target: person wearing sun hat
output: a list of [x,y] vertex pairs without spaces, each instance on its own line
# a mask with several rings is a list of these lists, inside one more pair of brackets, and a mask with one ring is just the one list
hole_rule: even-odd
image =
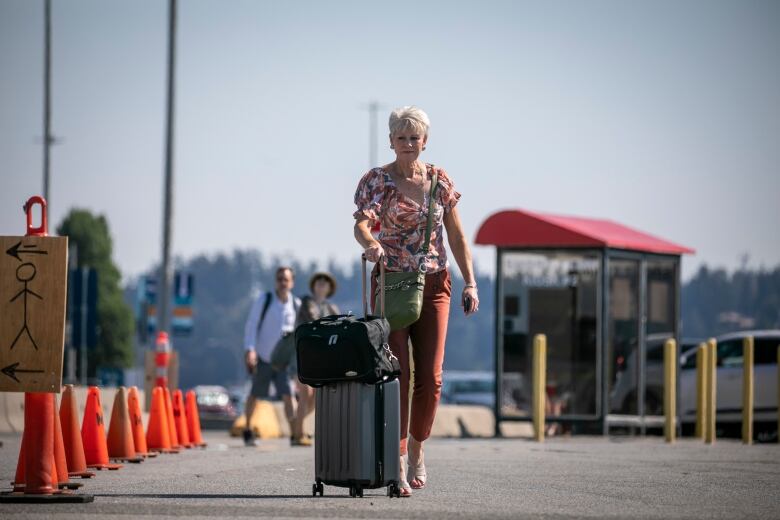
[[[338,307],[328,300],[337,291],[337,281],[329,272],[317,272],[310,278],[309,285],[311,294],[303,298],[297,317],[296,326],[305,323],[317,320],[323,317],[339,313]],[[315,410],[315,394],[313,388],[302,383],[296,378],[296,382],[299,399],[298,404],[298,410],[293,425],[292,444],[296,446],[310,446],[312,442],[309,436],[304,433],[303,426],[305,418]]]

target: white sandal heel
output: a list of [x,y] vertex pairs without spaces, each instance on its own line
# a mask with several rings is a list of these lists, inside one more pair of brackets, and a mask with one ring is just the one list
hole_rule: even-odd
[[406,466],[406,462],[402,455],[400,458],[400,467],[399,465],[400,474],[399,483],[400,497],[410,497],[412,493],[412,489],[409,483],[406,478],[407,469]]
[[[409,466],[409,473],[411,473],[411,483],[410,487],[414,489],[422,489],[425,487],[427,479],[427,474],[424,462],[424,453],[422,449],[422,443],[410,436],[410,441],[414,441],[415,443],[420,444],[420,457],[416,461],[412,456],[412,450],[408,450]],[[415,481],[419,482],[419,485],[414,485]]]

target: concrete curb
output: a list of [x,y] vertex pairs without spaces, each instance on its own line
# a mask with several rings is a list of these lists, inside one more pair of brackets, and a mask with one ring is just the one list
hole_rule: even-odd
[[[12,392],[0,392],[0,433],[21,433],[24,428],[24,393]],[[115,387],[100,388],[104,418],[107,424],[109,423],[114,400],[117,391]],[[87,387],[75,387],[75,395],[80,423],[83,419],[86,403]],[[148,413],[142,412],[144,424],[148,424]],[[139,398],[143,403],[144,391],[139,388]],[[57,394],[57,402],[59,403],[60,394]]]

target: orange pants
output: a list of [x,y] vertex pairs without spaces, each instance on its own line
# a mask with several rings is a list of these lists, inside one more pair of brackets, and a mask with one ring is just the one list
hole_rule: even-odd
[[[426,276],[422,310],[419,320],[406,328],[391,332],[389,340],[391,350],[399,360],[402,372],[400,377],[401,413],[401,430],[400,451],[402,456],[407,453],[407,439],[409,432],[418,441],[425,441],[430,435],[441,393],[443,364],[451,294],[451,280],[447,269]],[[412,346],[412,356],[414,363],[414,385],[411,403],[411,418],[409,412],[409,383],[410,379],[409,340]],[[378,273],[375,268],[372,278],[371,294],[376,294],[377,280]]]

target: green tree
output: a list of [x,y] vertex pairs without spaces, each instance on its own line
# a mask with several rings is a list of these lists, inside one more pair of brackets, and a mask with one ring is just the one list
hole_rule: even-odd
[[97,321],[98,327],[98,345],[88,358],[88,374],[94,375],[97,366],[130,367],[133,361],[132,338],[134,324],[132,312],[124,301],[120,285],[121,277],[119,270],[112,261],[112,241],[107,220],[103,215],[96,216],[86,210],[72,209],[56,230],[59,235],[69,237],[69,244],[77,246],[77,268],[88,267],[96,269],[98,280]]

